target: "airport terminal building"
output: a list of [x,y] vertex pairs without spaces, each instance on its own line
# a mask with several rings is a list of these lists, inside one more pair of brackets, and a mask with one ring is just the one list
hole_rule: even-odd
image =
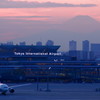
[[48,80],[51,82],[100,82],[100,66],[98,62],[94,60],[90,61],[86,60],[82,61],[72,59],[70,56],[64,55],[58,52],[57,52],[60,47],[61,46],[54,45],[50,46],[46,45],[45,46],[41,45],[4,45],[0,45],[0,79],[1,81],[14,82],[20,82],[24,81],[31,82],[35,82],[39,81],[41,82],[45,82]]

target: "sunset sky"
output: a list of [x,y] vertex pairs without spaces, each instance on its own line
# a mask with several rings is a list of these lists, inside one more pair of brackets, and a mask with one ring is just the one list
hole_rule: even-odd
[[[80,47],[81,41],[88,39],[92,42],[99,42],[100,44],[100,39],[98,38],[100,30],[99,31],[100,25],[99,27],[100,19],[100,0],[0,0],[0,42],[14,41],[14,43],[16,43],[22,41],[26,41],[28,45],[29,44],[35,44],[35,42],[40,41],[42,41],[44,45],[46,41],[49,40],[49,39],[54,41],[56,43],[54,44],[62,45],[62,50],[65,50],[65,48],[68,48],[68,41],[70,40],[74,40],[78,41]],[[91,26],[91,27],[95,27],[88,31],[89,27],[88,25],[88,29],[84,29],[83,25],[81,28],[83,29],[81,30],[76,29],[78,28],[69,28],[70,30],[67,29],[68,24],[65,28],[65,23],[67,24],[67,20],[68,21],[72,19],[77,16],[86,16],[83,18],[85,19],[87,15],[88,16],[93,19],[96,24],[95,26]],[[81,20],[80,17],[77,18],[82,21],[83,19]],[[94,32],[96,33],[94,36]],[[88,19],[88,18],[86,19],[87,21]],[[96,20],[97,22],[97,23],[95,22]],[[74,36],[75,34],[75,38]],[[95,39],[94,37],[95,35]]]

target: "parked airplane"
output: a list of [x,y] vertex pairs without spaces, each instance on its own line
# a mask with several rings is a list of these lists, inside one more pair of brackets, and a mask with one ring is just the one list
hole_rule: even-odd
[[14,88],[24,86],[33,84],[31,83],[25,84],[12,86],[8,86],[7,84],[0,83],[0,90],[1,94],[6,95],[7,92],[14,93],[15,92]]

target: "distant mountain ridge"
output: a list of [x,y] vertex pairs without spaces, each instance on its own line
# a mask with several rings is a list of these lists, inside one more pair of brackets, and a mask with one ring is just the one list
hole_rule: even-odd
[[65,22],[63,28],[67,30],[67,31],[80,32],[91,32],[97,30],[99,30],[100,28],[100,22],[97,21],[93,18],[89,16],[85,16],[81,15],[80,16],[76,16]]
[[99,22],[97,21],[93,18],[87,15],[80,15],[76,16],[69,20],[79,21],[81,20],[88,21],[86,20],[93,22]]

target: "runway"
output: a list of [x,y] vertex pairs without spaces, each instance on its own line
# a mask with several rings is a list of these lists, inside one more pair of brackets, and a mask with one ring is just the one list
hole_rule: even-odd
[[[96,89],[100,88],[100,84],[98,83],[92,83],[88,84],[84,83],[80,84],[74,83],[61,84],[60,82],[59,84],[51,83],[49,85],[49,89],[52,91],[47,92],[45,91],[47,86],[47,84],[45,83],[40,83],[39,85],[39,89],[41,88],[42,91],[37,91],[37,85],[38,84],[34,83],[28,86],[26,86],[15,88],[15,93],[13,94],[7,93],[6,97],[5,95],[1,95],[0,93],[0,100],[100,100],[100,91],[96,92]],[[11,86],[12,85],[18,85],[16,84],[7,84]]]

